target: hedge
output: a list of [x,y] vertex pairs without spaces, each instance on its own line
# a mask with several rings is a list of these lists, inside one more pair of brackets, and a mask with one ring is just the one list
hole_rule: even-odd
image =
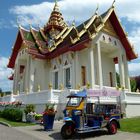
[[22,119],[23,111],[19,109],[15,108],[5,108],[2,113],[2,117],[9,120],[18,122],[22,121]]

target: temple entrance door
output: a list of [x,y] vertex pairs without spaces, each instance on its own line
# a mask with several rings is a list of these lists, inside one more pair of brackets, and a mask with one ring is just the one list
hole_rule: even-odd
[[112,72],[109,72],[110,82],[110,86],[113,87],[113,81]]
[[83,66],[81,68],[81,76],[82,82],[82,86],[86,85],[86,68],[87,67]]

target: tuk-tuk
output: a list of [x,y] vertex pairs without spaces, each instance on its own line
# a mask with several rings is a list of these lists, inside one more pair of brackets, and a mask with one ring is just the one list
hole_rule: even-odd
[[[121,128],[120,127],[119,119],[121,118],[121,114],[120,105],[117,103],[100,103],[99,98],[99,97],[104,96],[117,96],[117,97],[121,94],[118,92],[120,91],[103,89],[104,90],[86,90],[80,91],[76,93],[71,93],[68,97],[67,96],[68,100],[66,107],[64,111],[64,118],[65,124],[62,126],[61,131],[61,136],[66,139],[69,138],[76,133],[84,133],[89,132],[98,131],[104,128],[108,128],[107,129],[110,134],[114,134],[117,132],[117,128]],[[97,96],[97,102],[92,102]],[[89,98],[92,98],[89,103],[88,100]]]

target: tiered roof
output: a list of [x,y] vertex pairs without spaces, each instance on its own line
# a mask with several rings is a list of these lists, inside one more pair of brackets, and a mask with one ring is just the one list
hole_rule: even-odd
[[44,27],[45,31],[49,31],[50,29],[55,28],[58,30],[61,30],[67,26],[67,25],[64,20],[62,15],[59,9],[59,7],[57,3],[57,1],[56,1],[52,12],[49,19],[47,23]]
[[[8,66],[10,68],[14,68],[15,60],[20,49],[22,43],[23,43],[27,46],[28,52],[29,54],[33,55],[38,58],[43,59],[51,59],[55,57],[68,51],[78,51],[87,47],[85,43],[95,38],[95,37],[104,27],[107,21],[109,20],[113,27],[116,33],[124,47],[128,60],[131,60],[137,58],[137,55],[134,53],[133,48],[129,42],[127,37],[118,19],[114,10],[114,5],[110,8],[104,13],[102,15],[98,15],[96,10],[94,15],[89,19],[83,23],[76,27],[74,24],[68,27],[63,18],[62,15],[59,10],[57,3],[55,3],[55,5],[48,22],[43,28],[36,29],[31,26],[30,25],[30,30],[26,30],[26,29],[20,26],[19,27],[19,31],[17,37],[11,57]],[[55,31],[53,35],[52,34],[53,31]]]

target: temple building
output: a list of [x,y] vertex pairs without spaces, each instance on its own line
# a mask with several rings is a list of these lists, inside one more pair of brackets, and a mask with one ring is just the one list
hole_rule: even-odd
[[49,90],[49,89],[62,91],[70,88],[76,90],[80,88],[101,88],[106,87],[113,88],[117,87],[116,72],[116,67],[118,67],[120,78],[120,84],[125,90],[130,91],[130,83],[128,69],[128,61],[130,61],[137,58],[133,47],[130,43],[124,30],[116,14],[115,9],[113,4],[107,11],[106,10],[103,14],[99,15],[97,9],[94,15],[84,22],[77,26],[73,23],[71,26],[66,23],[59,9],[58,3],[56,1],[55,4],[47,23],[42,27],[35,28],[30,25],[30,29],[26,29],[20,25],[16,39],[13,47],[11,56],[9,60],[8,67],[13,69],[14,71],[13,75],[8,78],[13,81],[13,94],[29,94]]

